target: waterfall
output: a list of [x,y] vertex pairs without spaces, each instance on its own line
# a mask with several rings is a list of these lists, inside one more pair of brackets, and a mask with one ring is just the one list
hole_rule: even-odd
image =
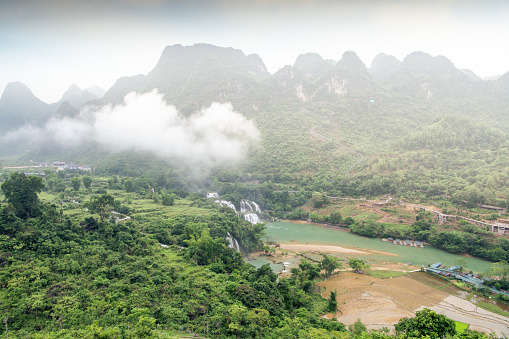
[[253,208],[252,207],[247,200],[241,200],[240,205],[241,209],[241,213],[252,212],[253,212]]
[[223,206],[227,206],[231,208],[236,212],[237,212],[236,208],[235,208],[234,204],[228,201],[222,200],[221,201],[217,200],[214,202],[218,203]]
[[244,215],[244,219],[248,221],[253,224],[256,224],[261,222],[257,214],[253,213],[249,213]]
[[260,213],[261,213],[261,210],[258,204],[253,201],[252,202],[255,206],[255,212]]
[[232,248],[239,252],[240,252],[240,247],[238,242],[237,239],[233,238],[230,234],[228,231],[226,239],[228,240],[229,244],[228,248]]
[[[257,203],[243,199],[240,202],[240,213],[244,214],[243,218],[253,224],[262,223],[257,213],[261,213],[260,207]],[[219,204],[223,206],[227,206],[233,209],[237,213],[236,207],[232,202],[223,200],[215,200],[214,202]],[[213,197],[212,194],[218,194],[216,193],[207,193],[207,196]]]

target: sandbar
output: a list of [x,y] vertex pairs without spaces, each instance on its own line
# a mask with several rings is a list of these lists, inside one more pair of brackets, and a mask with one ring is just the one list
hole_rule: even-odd
[[370,253],[368,252],[360,251],[343,247],[330,245],[307,244],[287,243],[281,243],[279,248],[295,251],[311,251],[328,252],[337,253],[358,254],[362,254],[366,255]]
[[398,256],[400,255],[396,254],[393,253],[380,251],[376,250],[368,249],[366,250],[372,253],[384,255],[391,256],[400,257]]

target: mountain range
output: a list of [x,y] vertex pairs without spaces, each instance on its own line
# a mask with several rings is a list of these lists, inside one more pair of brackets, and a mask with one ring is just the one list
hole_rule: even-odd
[[39,100],[26,85],[20,82],[10,82],[6,87],[0,99],[0,133],[4,133],[11,130],[27,125],[41,126],[52,117],[75,116],[79,110],[80,107],[87,103],[92,102],[100,98],[104,95],[105,91],[97,86],[83,90],[74,84],[64,93],[61,99],[57,102],[49,104]]
[[432,56],[422,52],[411,53],[401,61],[392,56],[381,53],[375,57],[368,68],[354,52],[345,52],[339,61],[325,60],[317,53],[309,53],[298,56],[293,66],[286,66],[273,75],[269,74],[259,55],[245,55],[242,51],[232,48],[225,48],[204,44],[190,46],[175,45],[166,47],[154,69],[146,75],[139,75],[120,78],[107,92],[97,88],[81,90],[76,84],[71,86],[57,103],[47,104],[35,97],[28,87],[18,82],[8,83],[0,100],[0,122],[3,132],[28,124],[39,125],[53,116],[73,116],[87,101],[96,104],[119,103],[127,93],[134,91],[140,93],[148,92],[156,88],[168,101],[183,110],[191,112],[213,101],[228,101],[235,102],[276,100],[280,98],[305,102],[317,100],[336,100],[353,96],[368,96],[372,97],[397,94],[430,101],[442,99],[468,100],[472,97],[484,97],[499,103],[506,103],[509,99],[509,72],[494,81],[483,81],[471,71],[458,69],[444,56]]
[[[471,71],[457,69],[451,61],[443,56],[434,56],[421,52],[411,53],[401,61],[394,57],[383,53],[376,56],[368,68],[353,51],[346,51],[340,60],[326,60],[316,53],[308,53],[298,56],[293,66],[285,66],[271,76],[259,55],[245,55],[241,50],[198,43],[192,46],[167,46],[153,70],[147,74],[120,78],[112,87],[105,91],[95,88],[83,90],[73,84],[57,103],[47,104],[36,98],[28,87],[18,82],[8,84],[0,100],[0,134],[27,125],[41,126],[51,118],[75,117],[83,105],[101,106],[120,103],[129,92],[145,93],[157,89],[169,104],[175,105],[185,116],[208,106],[213,102],[231,102],[234,108],[255,122],[265,141],[278,135],[279,141],[271,146],[272,157],[288,159],[293,156],[289,150],[296,145],[313,153],[307,144],[302,144],[302,138],[314,124],[322,121],[301,113],[302,108],[317,113],[329,121],[323,130],[334,140],[341,140],[367,154],[393,149],[406,136],[449,115],[457,115],[476,123],[484,123],[505,133],[509,132],[509,71],[495,80],[483,81]],[[266,158],[268,154],[259,154]],[[280,166],[274,162],[274,168]]]

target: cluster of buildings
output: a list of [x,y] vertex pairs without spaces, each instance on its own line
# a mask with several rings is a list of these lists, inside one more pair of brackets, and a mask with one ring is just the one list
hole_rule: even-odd
[[427,268],[423,268],[424,271],[445,277],[448,277],[456,279],[472,285],[477,288],[485,288],[489,289],[492,293],[497,294],[502,293],[509,297],[509,293],[507,291],[495,289],[495,288],[484,285],[484,280],[478,276],[471,273],[467,273],[461,272],[461,266],[456,266],[448,268],[440,262],[438,262]]
[[87,165],[78,165],[74,163],[68,163],[57,161],[55,161],[51,163],[45,162],[40,162],[38,163],[39,167],[57,167],[57,170],[66,170],[66,169],[70,170],[74,170],[91,171],[92,170],[91,166]]
[[469,273],[460,272],[461,268],[460,266],[456,266],[448,268],[440,262],[437,262],[429,267],[424,269],[424,271],[445,277],[449,277],[466,282],[473,285],[478,288],[486,287],[484,284],[484,280],[480,279],[479,276]]
[[420,241],[409,240],[409,239],[404,240],[389,238],[382,238],[382,242],[387,242],[392,243],[395,245],[400,245],[414,247],[419,247],[423,248],[424,247],[424,243]]
[[509,219],[501,219],[499,218],[495,224],[491,225],[491,230],[492,232],[500,234],[509,235]]

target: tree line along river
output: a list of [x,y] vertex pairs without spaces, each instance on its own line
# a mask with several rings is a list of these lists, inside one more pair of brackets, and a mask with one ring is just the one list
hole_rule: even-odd
[[[476,273],[483,273],[488,270],[492,263],[486,260],[454,254],[435,248],[431,245],[427,245],[423,248],[405,246],[382,242],[380,238],[368,238],[345,231],[340,231],[324,228],[318,225],[286,222],[271,222],[266,224],[266,230],[267,240],[283,243],[292,243],[326,245],[330,245],[339,246],[351,249],[362,250],[371,250],[384,252],[394,254],[392,255],[386,255],[378,253],[370,253],[366,255],[360,254],[349,254],[344,256],[354,256],[367,261],[371,263],[383,261],[388,261],[404,263],[410,263],[415,266],[427,266],[440,261],[448,267],[455,266],[455,260],[459,258],[465,259],[467,264],[466,270],[471,270]],[[257,266],[263,262],[256,260],[253,264]]]

